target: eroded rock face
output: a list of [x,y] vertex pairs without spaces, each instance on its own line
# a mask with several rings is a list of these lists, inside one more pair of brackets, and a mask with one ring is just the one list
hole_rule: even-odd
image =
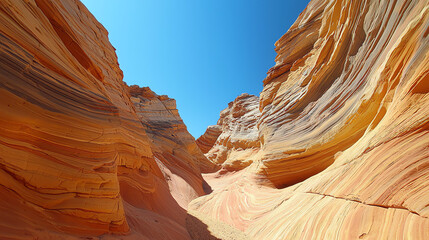
[[247,235],[256,239],[422,239],[429,238],[429,111],[429,63],[428,44],[429,8],[428,2],[423,0],[395,1],[366,0],[362,1],[332,1],[312,0],[290,29],[276,44],[276,64],[268,73],[260,99],[259,107],[261,114],[257,124],[261,146],[258,156],[249,167],[237,173],[230,173],[223,179],[216,175],[209,175],[205,177],[215,190],[212,194],[194,200],[190,205],[190,209],[215,219],[221,220],[244,231]]
[[136,86],[130,86],[131,99],[133,102],[140,120],[141,121],[150,140],[155,159],[160,167],[169,185],[170,190],[173,196],[182,208],[186,209],[189,202],[197,197],[205,194],[203,187],[206,187],[205,191],[209,191],[209,188],[203,179],[200,172],[211,172],[215,171],[215,165],[206,158],[196,144],[195,140],[188,131],[176,108],[176,103],[174,99],[169,98],[165,95],[159,96],[147,87],[143,88]]
[[[128,87],[123,83],[115,52],[108,40],[106,31],[78,0],[0,0],[0,216],[0,238],[74,239],[101,235],[100,239],[189,239],[186,223],[193,236],[225,236],[248,239],[429,239],[429,113],[428,47],[429,5],[425,0],[381,1],[316,0],[311,2],[292,27],[276,44],[276,65],[269,71],[260,97],[241,95],[223,111],[217,125],[210,128],[199,140],[200,151],[180,118],[173,99],[155,94],[149,88]],[[221,172],[204,175],[215,192],[193,200],[188,207],[191,214],[187,216],[185,209],[188,201],[209,191],[199,173],[214,170],[214,165],[204,157],[203,153],[222,168]],[[226,227],[219,220],[232,226]],[[209,231],[221,231],[212,235]]]
[[250,165],[254,160],[260,148],[260,143],[258,135],[257,122],[260,116],[259,107],[259,97],[244,93],[228,104],[228,107],[221,112],[217,125],[209,126],[205,133],[197,140],[197,144],[204,151],[210,148],[205,155],[208,159],[217,164],[230,171],[235,171],[240,170]]
[[199,147],[201,151],[205,154],[213,147],[217,140],[219,136],[222,132],[222,128],[218,125],[210,125],[212,126],[208,126],[204,134],[199,137],[196,141],[197,146]]
[[[189,137],[183,124],[170,124],[173,117],[179,119],[173,100],[158,96],[159,100],[168,111],[167,125],[153,114],[142,119],[135,107],[127,87],[123,82],[115,51],[108,40],[107,32],[80,2],[75,0],[32,0],[28,1],[6,0],[0,3],[0,131],[0,238],[17,238],[62,239],[109,234],[120,234],[122,238],[147,239],[189,239],[185,226],[186,212],[182,206],[196,196],[204,194],[200,171],[208,162]],[[170,142],[159,146],[159,139],[170,132],[177,134],[168,138]],[[172,149],[175,167],[164,162]],[[157,128],[162,136],[155,136],[151,130]],[[114,238],[118,235],[103,235],[103,238]],[[168,175],[175,177],[172,181],[165,180]]]

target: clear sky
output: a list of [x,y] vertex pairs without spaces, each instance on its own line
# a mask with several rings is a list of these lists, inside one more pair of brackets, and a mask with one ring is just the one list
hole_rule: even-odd
[[207,126],[216,124],[220,111],[226,108],[228,103],[244,92],[257,95],[262,91],[262,82],[269,68],[273,66],[275,57],[274,44],[289,28],[308,3],[309,0],[110,0],[81,0],[109,32],[109,39],[117,51],[120,66],[124,73],[124,81],[129,85],[148,86],[159,95],[167,95],[176,100],[179,112],[190,133],[196,138],[203,134]]

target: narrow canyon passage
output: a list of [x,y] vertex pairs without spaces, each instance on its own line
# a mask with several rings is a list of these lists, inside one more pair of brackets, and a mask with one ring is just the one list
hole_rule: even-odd
[[312,0],[290,28],[275,44],[277,56],[263,83],[263,91],[257,96],[245,93],[238,96],[220,112],[218,121],[196,140],[188,131],[173,98],[153,92],[151,88],[125,84],[115,49],[109,41],[108,32],[79,0],[5,0],[0,3],[0,239],[311,239],[429,239],[429,4],[427,0],[380,1],[376,0]]

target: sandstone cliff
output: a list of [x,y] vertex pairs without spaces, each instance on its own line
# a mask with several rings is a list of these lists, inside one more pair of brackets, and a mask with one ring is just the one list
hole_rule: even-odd
[[261,96],[239,95],[221,114],[217,125],[209,127],[206,133],[195,142],[179,115],[174,100],[145,88],[124,85],[114,49],[108,41],[107,32],[78,0],[2,0],[0,4],[0,192],[0,239],[74,239],[79,238],[124,239],[195,239],[429,239],[429,53],[429,4],[427,0],[380,1],[376,0],[313,0],[288,31],[276,44],[276,64],[268,73]]
[[201,151],[205,154],[210,151],[216,142],[219,136],[222,132],[222,130],[220,126],[218,125],[210,125],[212,126],[208,126],[204,134],[199,137],[196,141],[197,146],[199,147]]
[[[108,41],[107,32],[78,0],[29,0],[6,0],[0,2],[0,134],[0,238],[59,239],[101,235],[105,238],[110,238],[112,233],[138,239],[190,239],[185,227],[186,212],[184,208],[191,199],[204,194],[200,168],[205,171],[212,166],[197,147],[181,121],[174,104],[174,100],[159,96],[137,96],[122,81],[123,76],[118,64],[115,50]],[[164,106],[162,116],[149,113],[160,106]],[[143,117],[139,114],[146,111]]]
[[[177,110],[175,100],[163,95],[159,96],[147,87],[143,88],[136,86],[130,86],[131,99],[136,109],[137,114],[145,129],[146,133],[149,138],[152,151],[156,160],[164,175],[173,196],[182,208],[186,209],[189,202],[196,197],[209,193],[210,189],[208,185],[203,180],[200,172],[213,172],[216,166],[206,158],[198,147],[192,135],[187,131],[186,127]],[[201,188],[202,185],[205,189]]]
[[223,169],[231,171],[241,170],[251,164],[254,160],[254,156],[258,153],[260,146],[256,124],[260,116],[259,107],[259,97],[247,94],[242,94],[233,101],[228,104],[228,108],[224,109],[221,113],[217,125],[209,126],[207,130],[201,137],[197,139],[197,143],[201,150],[206,152],[206,157],[216,164],[221,165]]
[[[372,0],[354,1],[312,0],[286,34],[276,42],[276,65],[268,72],[259,101],[260,115],[257,126],[261,147],[252,164],[242,171],[206,176],[207,180],[214,190],[212,194],[194,200],[190,205],[190,211],[198,211],[202,219],[220,220],[245,232],[252,239],[429,239],[429,76],[428,32],[429,22],[429,3],[424,0],[384,1]],[[225,151],[236,151],[232,146]]]

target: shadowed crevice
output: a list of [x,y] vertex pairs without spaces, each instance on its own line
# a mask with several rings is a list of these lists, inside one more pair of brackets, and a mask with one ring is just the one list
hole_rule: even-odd
[[186,219],[186,227],[188,232],[191,237],[191,239],[197,240],[221,240],[221,239],[214,236],[211,233],[208,229],[207,225],[197,218],[193,216],[188,213]]

